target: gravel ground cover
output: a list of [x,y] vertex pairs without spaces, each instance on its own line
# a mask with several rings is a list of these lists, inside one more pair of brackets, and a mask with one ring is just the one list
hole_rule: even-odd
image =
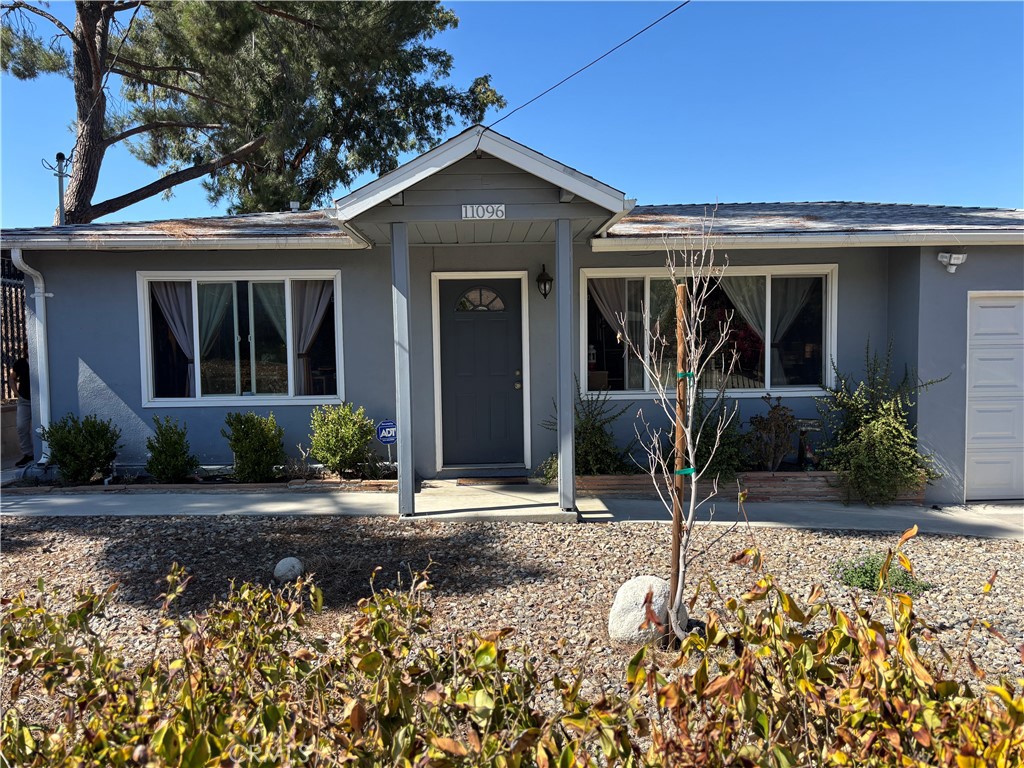
[[[370,593],[369,576],[379,565],[378,586],[390,586],[429,565],[436,632],[515,628],[514,640],[544,651],[564,639],[563,658],[584,671],[586,693],[619,689],[632,649],[611,646],[607,634],[607,614],[617,589],[627,578],[645,573],[667,576],[670,530],[668,525],[649,523],[567,525],[489,522],[485,523],[405,522],[387,518],[313,517],[220,517],[162,518],[3,518],[0,533],[0,587],[5,598],[22,590],[32,594],[39,577],[58,592],[58,603],[66,603],[77,589],[119,584],[111,610],[98,627],[131,657],[145,658],[154,646],[161,580],[175,561],[194,574],[182,609],[197,611],[228,590],[230,580],[268,582],[279,559],[296,555],[316,572],[325,597],[325,611],[311,620],[310,631],[328,639],[351,621],[358,600]],[[977,663],[992,676],[1024,677],[1024,598],[1024,545],[1020,541],[921,535],[905,547],[919,578],[935,586],[915,601],[917,613],[937,628],[939,638],[955,657],[967,645]],[[738,595],[754,581],[749,569],[727,563],[730,555],[756,541],[764,553],[765,567],[788,592],[803,599],[817,582],[839,607],[873,597],[842,586],[831,573],[835,564],[895,545],[896,535],[766,528],[753,530],[704,528],[702,544],[708,549],[694,567],[691,584],[711,574],[724,595]],[[971,621],[986,617],[1008,640],[1005,644]],[[704,591],[693,615],[698,619],[716,600]],[[983,596],[982,587],[994,571],[999,571],[993,589]],[[971,676],[964,662],[957,676]]]

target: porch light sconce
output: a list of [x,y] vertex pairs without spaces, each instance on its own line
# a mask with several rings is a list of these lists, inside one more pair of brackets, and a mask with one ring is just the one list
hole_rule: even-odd
[[939,253],[937,256],[938,261],[945,267],[948,273],[955,273],[957,267],[965,262],[967,258],[967,254],[961,253]]
[[553,278],[546,270],[546,265],[542,265],[542,271],[536,278],[538,289],[543,298],[546,299],[550,294],[553,284]]

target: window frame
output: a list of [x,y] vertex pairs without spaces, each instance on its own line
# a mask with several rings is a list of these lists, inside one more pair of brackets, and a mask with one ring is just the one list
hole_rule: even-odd
[[[136,271],[137,288],[142,408],[193,407],[246,407],[288,404],[303,405],[336,404],[344,402],[345,389],[342,319],[341,271],[337,269],[310,270]],[[201,389],[198,319],[198,282],[237,282],[255,282],[285,282],[286,327],[288,358],[288,394],[202,396]],[[292,303],[292,281],[327,280],[333,282],[334,296],[335,359],[337,375],[337,395],[295,395],[295,371],[293,348]],[[190,282],[192,295],[193,351],[195,397],[156,398],[153,372],[150,284],[163,281]]]
[[[764,266],[730,266],[714,269],[723,276],[764,276],[766,280],[766,322],[771,316],[771,279],[777,277],[825,277],[824,298],[825,304],[822,354],[825,366],[825,387],[834,387],[834,373],[831,363],[836,357],[837,342],[838,290],[838,263],[814,263],[788,265],[776,264]],[[588,280],[596,278],[644,278],[644,324],[649,324],[650,279],[666,279],[672,277],[666,267],[635,268],[617,268],[581,268],[579,283],[579,375],[581,379],[587,370],[587,326]],[[770,385],[771,363],[770,345],[765,344],[765,387],[756,389],[725,389],[728,398],[760,398],[767,394],[789,397],[820,397],[827,391],[824,387],[800,385],[796,386],[774,386]],[[649,375],[644,371],[644,389],[626,390],[590,390],[586,382],[581,388],[585,394],[605,394],[613,400],[643,400],[655,394]],[[667,393],[674,400],[674,388]],[[644,354],[651,355],[648,348]]]

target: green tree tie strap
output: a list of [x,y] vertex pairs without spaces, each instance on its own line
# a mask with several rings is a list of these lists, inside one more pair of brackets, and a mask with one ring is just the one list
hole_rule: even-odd
[[693,379],[695,376],[694,372],[677,372],[677,379],[682,379],[686,378]]
[[692,466],[689,468],[679,469],[675,470],[674,474],[679,475],[690,475],[694,474],[695,470]]

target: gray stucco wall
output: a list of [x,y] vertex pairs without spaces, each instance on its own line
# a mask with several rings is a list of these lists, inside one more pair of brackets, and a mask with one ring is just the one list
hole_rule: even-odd
[[937,260],[937,253],[950,248],[921,248],[919,260],[920,288],[918,367],[920,377],[925,380],[949,376],[946,380],[921,394],[918,404],[918,435],[921,448],[934,456],[937,467],[944,475],[928,489],[927,500],[938,503],[962,503],[965,499],[964,475],[966,456],[966,387],[968,291],[987,291],[1024,290],[1024,247],[975,246],[956,249],[968,253],[967,262],[950,275]]
[[[390,262],[369,251],[252,252],[232,251],[188,253],[167,251],[150,253],[25,253],[27,262],[42,272],[51,297],[47,300],[52,420],[57,420],[69,412],[81,416],[91,413],[112,421],[121,428],[124,447],[118,461],[130,464],[145,463],[145,439],[152,434],[152,417],[169,415],[188,425],[190,443],[204,464],[230,463],[231,455],[220,432],[227,412],[243,410],[242,406],[221,406],[204,401],[203,407],[142,407],[142,368],[140,361],[136,271],[182,270],[187,276],[198,270],[341,269],[345,398],[363,406],[375,421],[393,415],[394,386],[391,333]],[[297,442],[308,446],[310,403],[251,407],[263,416],[272,411],[285,430],[285,447],[294,456]]]
[[[888,334],[892,344],[894,370],[898,376],[905,370],[917,369],[918,361],[918,347],[920,299],[920,248],[894,248],[889,250],[888,273]],[[885,352],[884,339],[873,339],[872,349],[881,354]]]
[[[377,420],[394,416],[394,373],[390,299],[390,258],[387,246],[368,251],[85,253],[26,253],[26,260],[43,272],[53,297],[48,299],[52,416],[93,413],[115,420],[125,435],[121,461],[142,463],[153,416],[168,414],[189,424],[191,443],[204,463],[229,462],[230,456],[220,431],[225,414],[238,406],[142,408],[136,270],[331,269],[341,269],[345,397]],[[971,248],[968,263],[951,276],[935,260],[936,249],[899,249],[741,250],[729,255],[731,265],[838,264],[838,336],[835,360],[843,373],[862,376],[865,344],[880,350],[891,335],[898,364],[916,365],[922,378],[951,376],[921,397],[919,411],[921,447],[935,454],[946,477],[928,492],[933,501],[962,501],[967,291],[1021,288],[1024,283],[1022,248]],[[411,247],[413,430],[415,469],[420,476],[433,477],[437,466],[434,433],[433,321],[431,303],[431,272],[526,271],[530,337],[531,469],[555,450],[555,436],[539,424],[552,414],[555,385],[554,298],[542,299],[534,281],[543,263],[553,272],[554,244],[531,245],[419,246]],[[662,267],[663,253],[593,254],[587,245],[575,246],[574,318],[579,318],[579,269],[605,267]],[[294,455],[296,442],[308,443],[309,404],[283,404],[252,408],[262,414],[272,410],[286,431],[286,447]],[[617,435],[624,444],[632,437],[636,410],[652,404],[629,399],[630,408],[617,425]],[[785,401],[800,417],[817,415],[813,396],[786,397]],[[758,398],[741,399],[743,420],[764,407]],[[579,349],[579,323],[573,320],[574,348]],[[573,355],[573,368],[578,371],[579,354]]]

